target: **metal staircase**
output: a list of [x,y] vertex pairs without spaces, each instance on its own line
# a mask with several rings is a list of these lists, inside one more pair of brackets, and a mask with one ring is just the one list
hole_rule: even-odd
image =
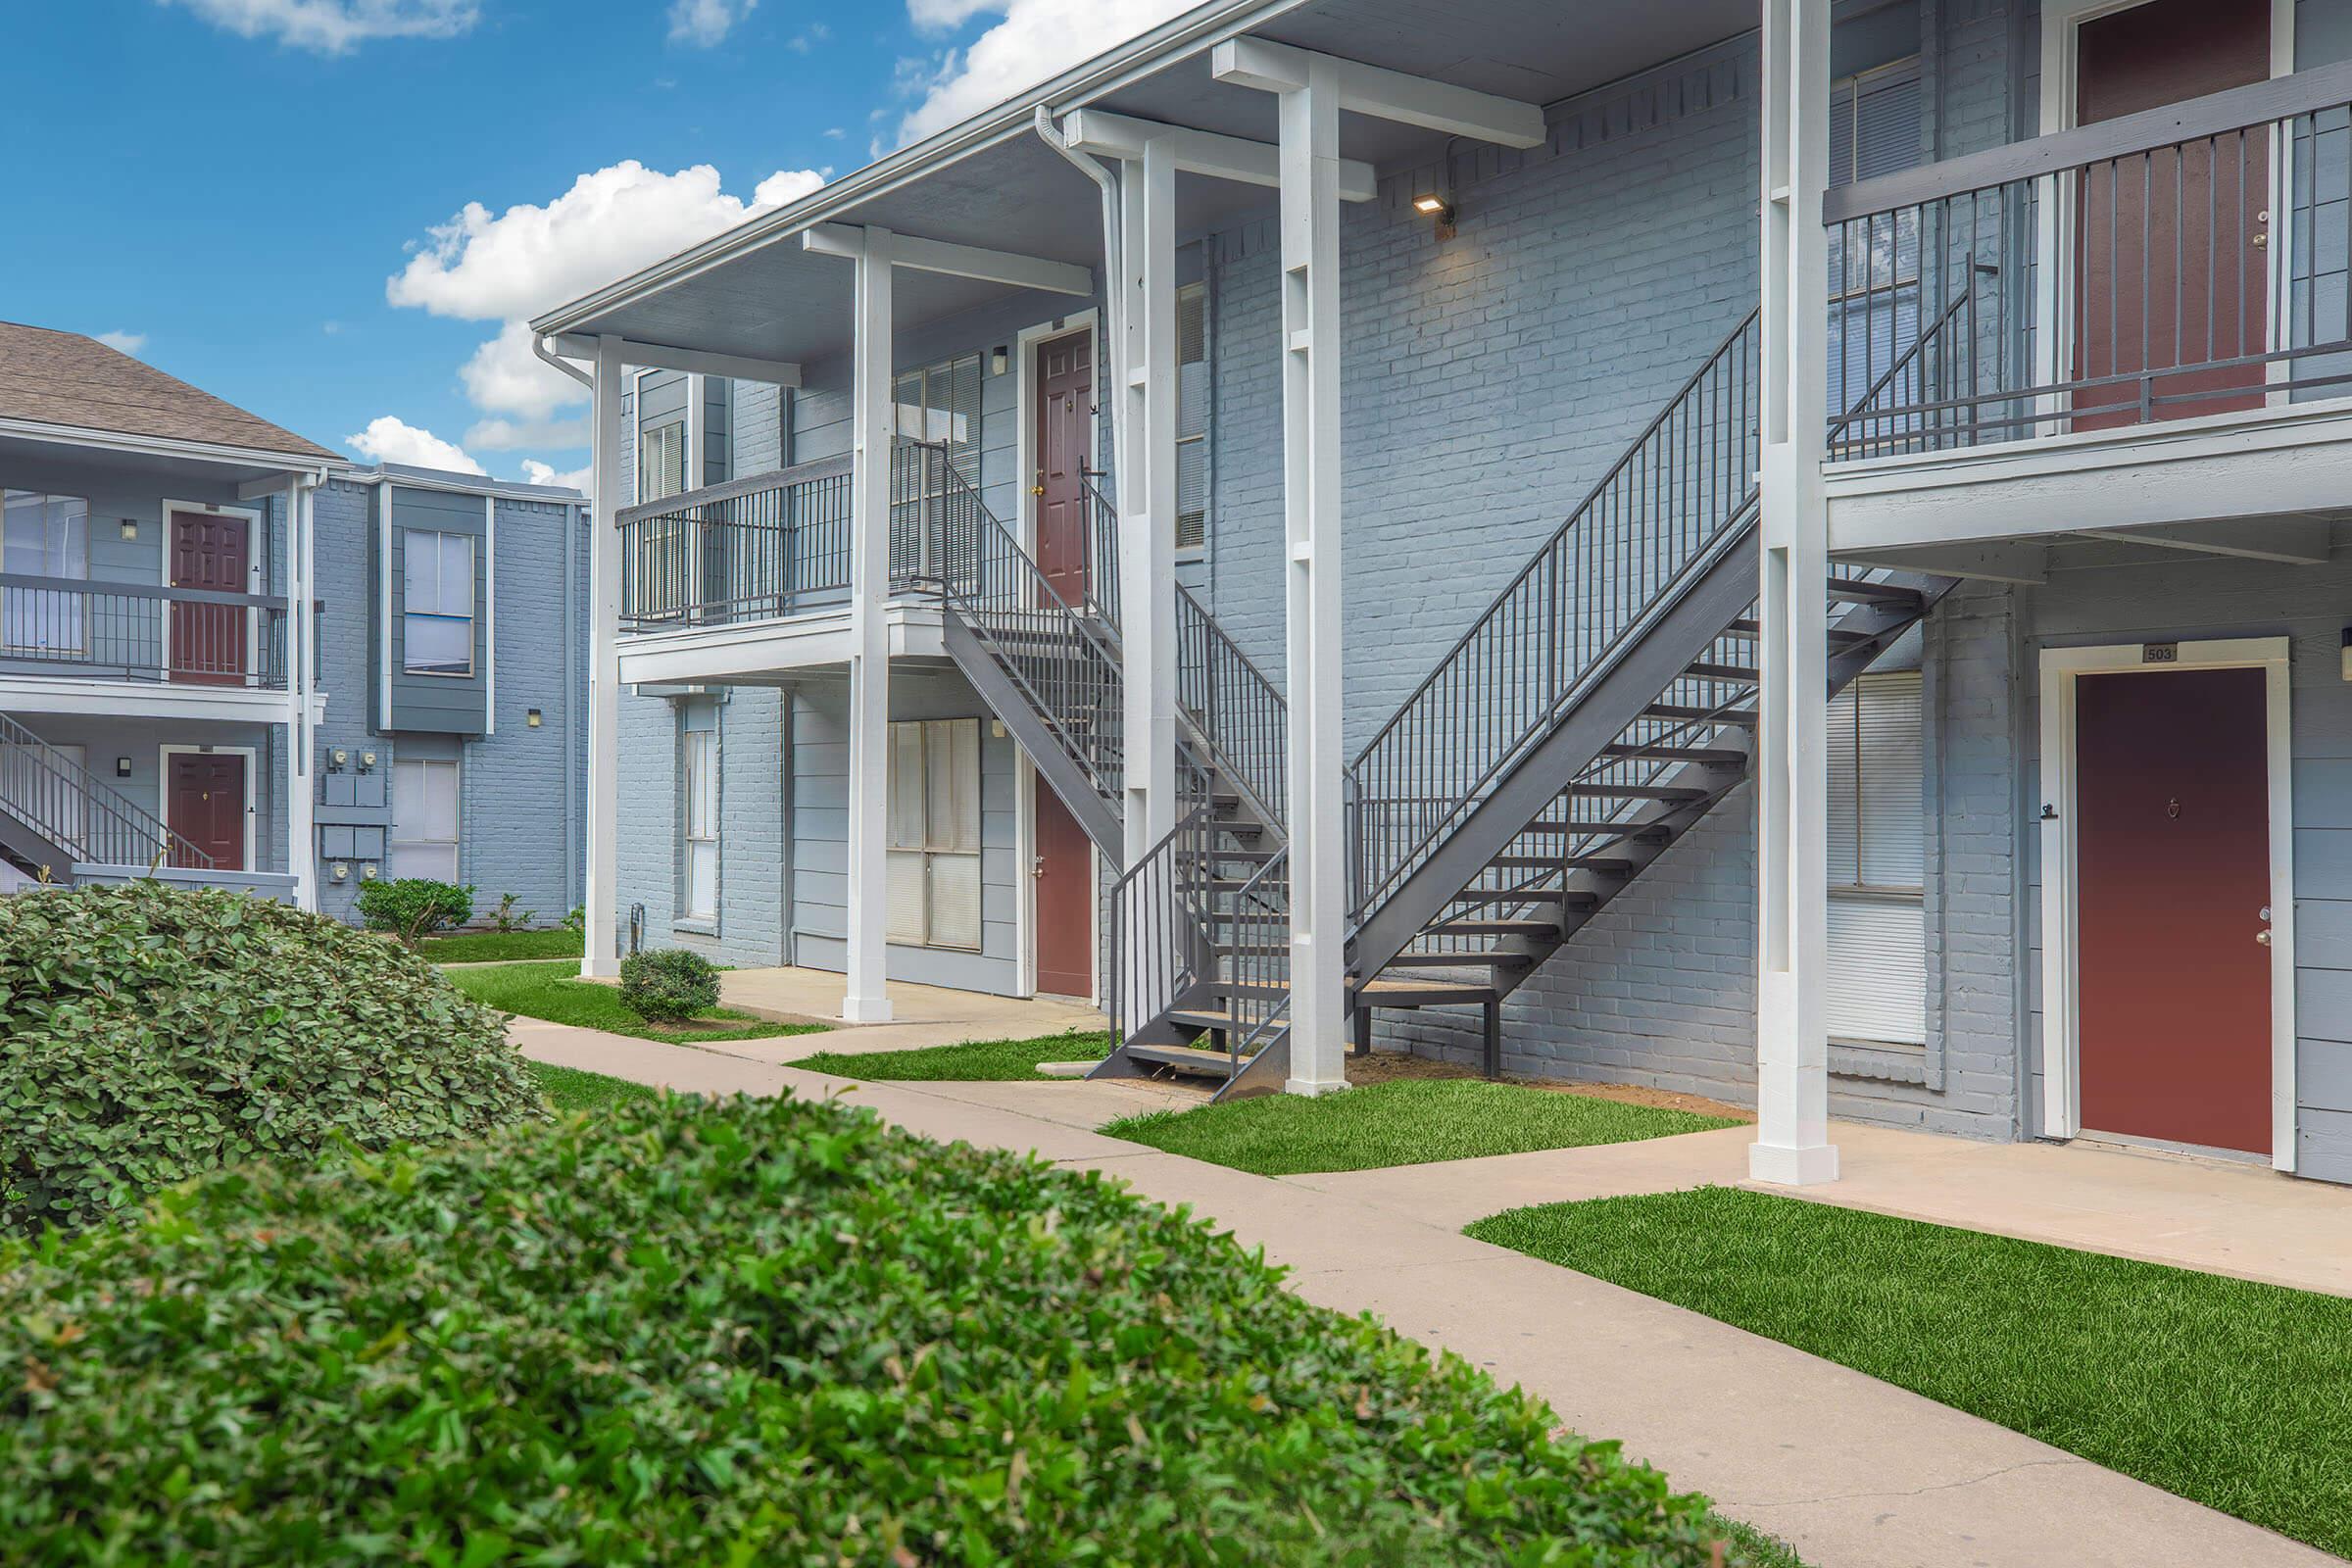
[[74,760],[8,715],[0,713],[0,852],[39,880],[70,884],[74,863],[145,866],[160,862],[183,867],[208,868],[212,858],[155,815],[95,777]]

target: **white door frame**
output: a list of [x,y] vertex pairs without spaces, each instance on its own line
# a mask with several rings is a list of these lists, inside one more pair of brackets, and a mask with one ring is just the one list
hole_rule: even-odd
[[[2075,254],[2072,216],[2075,191],[2071,174],[2050,174],[2037,219],[2036,319],[2051,324],[2036,346],[2035,378],[2045,384],[2062,379],[2060,372],[2073,362],[2074,270],[2062,260]],[[2150,3],[2146,0],[2041,0],[2039,127],[2044,135],[2076,127],[2078,109],[2079,31],[2083,23]],[[2288,149],[2275,131],[2271,138],[2269,210],[2272,214],[2267,337],[2271,346],[2283,346],[2288,257],[2293,255],[2286,201]],[[2271,0],[2271,77],[2293,74],[2295,0]],[[2065,433],[2068,397],[2044,397],[2037,412],[2049,418],[2036,432],[2044,435]],[[2267,379],[2282,379],[2289,371],[2284,361],[2266,367]]]
[[2293,1171],[2295,1145],[2295,899],[2293,883],[2293,808],[2288,637],[2180,641],[2175,662],[2146,664],[2142,643],[2043,649],[2040,655],[2041,879],[2043,1017],[2038,1052],[2044,1083],[2040,1136],[2066,1140],[2082,1135],[2080,1104],[2079,904],[2077,846],[2072,829],[2078,807],[2077,676],[2096,672],[2136,672],[2153,678],[2187,669],[2259,668],[2265,673],[2271,902],[2272,1166]]
[[245,871],[257,871],[256,854],[258,747],[191,744],[164,744],[159,747],[158,807],[157,816],[170,826],[172,768],[171,759],[175,755],[239,755],[245,760],[244,839],[242,853]]
[[[265,564],[262,555],[263,513],[260,509],[219,503],[164,499],[160,503],[161,518],[160,586],[172,587],[172,554],[174,546],[174,516],[177,513],[241,517],[246,523],[248,563],[245,594],[260,595]],[[260,685],[262,676],[260,654],[264,611],[257,607],[246,610],[246,648],[242,683],[249,687]],[[164,603],[163,645],[160,651],[165,680],[172,680],[172,629],[175,603],[168,599]],[[288,687],[292,684],[291,661],[295,654],[289,651]],[[288,539],[292,539],[293,527],[289,516]],[[222,682],[190,682],[194,684],[226,684]]]
[[[1035,402],[1037,349],[1044,343],[1084,330],[1093,336],[1097,384],[1089,443],[1101,454],[1102,342],[1098,308],[1090,307],[1060,318],[1018,329],[1014,343],[1016,454],[1017,528],[1023,550],[1035,558],[1037,508],[1033,489],[1036,461]],[[1018,884],[1016,903],[1016,990],[1023,996],[1035,996],[1037,987],[1034,810],[1039,782],[1032,760],[1016,746],[1015,861]],[[1102,1004],[1101,948],[1102,865],[1099,847],[1091,850],[1089,867],[1090,926],[1098,939],[1090,944],[1091,1003]]]

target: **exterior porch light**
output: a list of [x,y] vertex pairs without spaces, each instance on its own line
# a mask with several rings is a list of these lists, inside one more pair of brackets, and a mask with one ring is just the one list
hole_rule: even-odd
[[115,761],[115,771],[117,777],[128,777],[132,775],[133,766],[131,758],[124,756],[119,756]]
[[1416,212],[1435,220],[1436,237],[1441,240],[1451,239],[1456,233],[1456,208],[1448,196],[1436,191],[1429,191],[1414,195],[1411,205]]
[[991,350],[990,363],[990,374],[994,376],[1002,376],[1008,372],[1009,365],[1009,352],[1007,347],[1000,345]]
[[125,517],[120,520],[120,537],[125,541],[135,541],[138,536],[138,519]]

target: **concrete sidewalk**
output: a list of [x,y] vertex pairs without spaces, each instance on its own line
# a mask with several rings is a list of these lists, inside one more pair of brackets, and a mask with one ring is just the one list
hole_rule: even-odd
[[[751,1042],[689,1048],[518,1022],[516,1044],[535,1058],[686,1090],[845,1096],[914,1133],[1024,1151],[1072,1168],[1103,1170],[1161,1202],[1188,1203],[1291,1271],[1293,1289],[1344,1312],[1366,1312],[1544,1396],[1575,1431],[1622,1440],[1628,1453],[1659,1465],[1679,1487],[1707,1493],[1726,1513],[1788,1539],[1814,1568],[1952,1568],[2014,1564],[2284,1568],[2337,1560],[1977,1418],[1712,1319],[1459,1235],[1467,1192],[1485,1187],[1479,1213],[1578,1192],[1531,1189],[1563,1178],[1563,1169],[1503,1171],[1494,1159],[1373,1173],[1387,1184],[1337,1177],[1263,1178],[1104,1138],[1090,1127],[1171,1095],[1151,1085],[1071,1083],[856,1083],[733,1054]],[[1744,1130],[1553,1153],[1601,1157],[1589,1181],[1637,1192],[1672,1173],[1663,1146],[1744,1141]]]
[[1108,1027],[1103,1013],[1081,1003],[1044,997],[1021,999],[897,981],[886,985],[894,1018],[886,1024],[847,1024],[841,1017],[846,981],[839,973],[789,966],[728,970],[719,975],[722,1005],[776,1021],[825,1023],[831,1033],[763,1042],[741,1042],[746,1056],[780,1062],[820,1051],[860,1053],[904,1050],[986,1040],[1029,1040],[1066,1033],[1099,1033]]

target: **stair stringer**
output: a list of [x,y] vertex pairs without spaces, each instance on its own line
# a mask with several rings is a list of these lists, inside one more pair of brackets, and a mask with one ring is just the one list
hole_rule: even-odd
[[1004,721],[1039,772],[1094,843],[1117,864],[1125,857],[1124,831],[1119,813],[1094,784],[1061,736],[1040,713],[1037,706],[951,604],[942,617],[942,639],[948,654],[997,716]]

